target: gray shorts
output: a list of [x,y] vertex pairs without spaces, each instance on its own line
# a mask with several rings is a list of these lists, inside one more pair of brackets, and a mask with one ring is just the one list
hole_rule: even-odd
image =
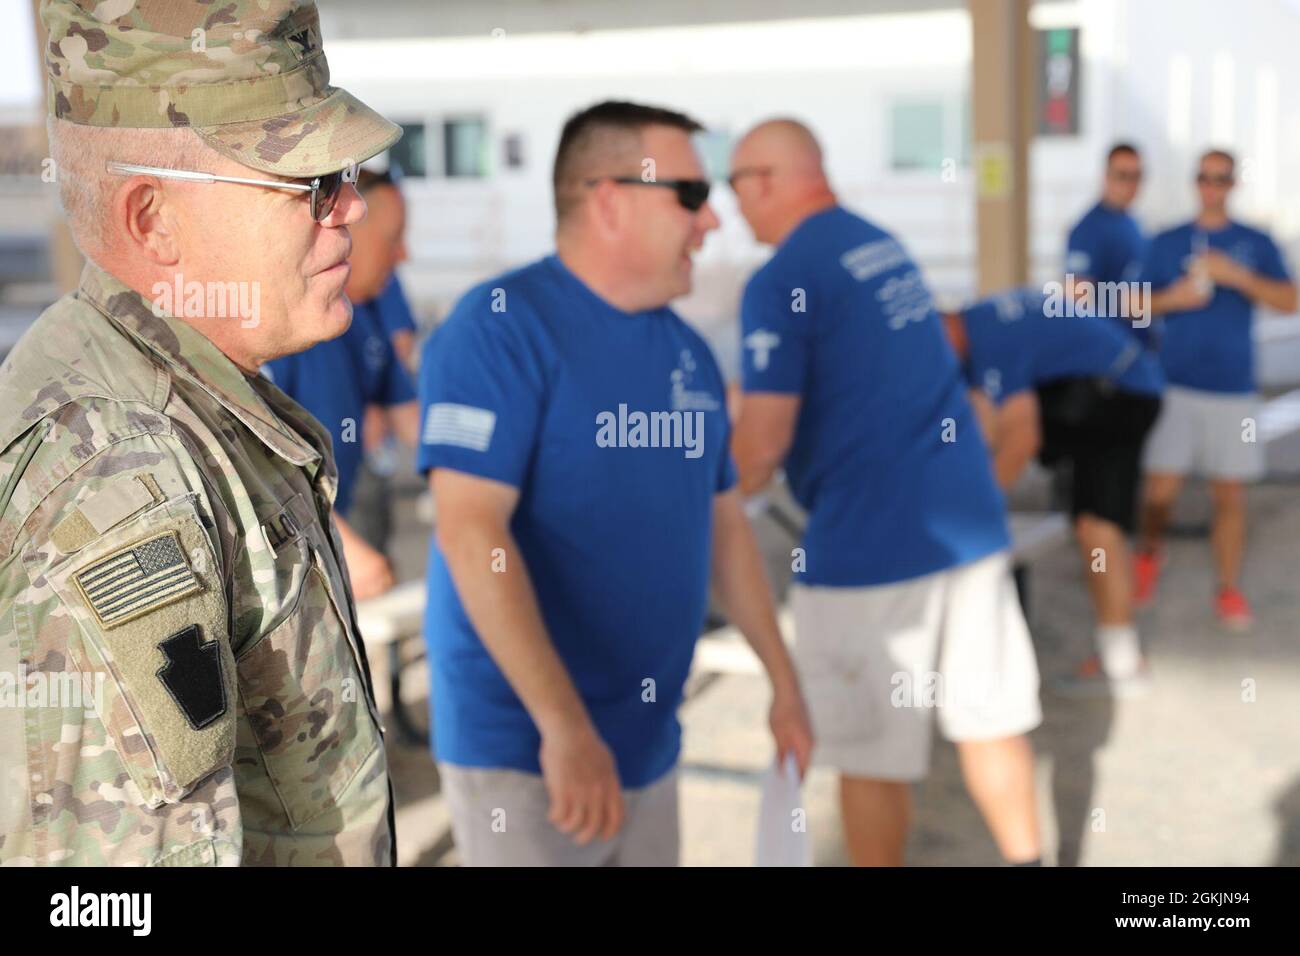
[[679,855],[677,773],[675,768],[644,788],[623,790],[625,816],[622,828],[610,841],[596,839],[582,847],[548,821],[549,799],[542,776],[513,770],[476,768],[440,763],[441,784],[451,815],[453,834],[463,866],[677,866]]
[[1148,437],[1144,454],[1143,470],[1148,473],[1179,475],[1191,474],[1210,479],[1248,481],[1257,480],[1264,473],[1264,454],[1255,434],[1259,403],[1255,394],[1220,393],[1169,386],[1165,391],[1161,411]]
[[934,719],[949,741],[1001,739],[1027,733],[1041,722],[1038,669],[1031,639],[1016,593],[1006,551],[965,565],[893,584],[859,587],[792,587],[791,600],[796,632],[794,653],[817,740],[814,762],[850,776],[893,781],[923,780],[929,764]]

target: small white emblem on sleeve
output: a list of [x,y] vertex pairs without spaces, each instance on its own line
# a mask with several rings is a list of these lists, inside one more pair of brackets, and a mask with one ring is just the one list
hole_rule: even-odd
[[765,370],[769,364],[770,352],[780,344],[780,336],[765,329],[757,329],[744,338],[744,344],[746,348],[753,350],[754,368],[759,371]]

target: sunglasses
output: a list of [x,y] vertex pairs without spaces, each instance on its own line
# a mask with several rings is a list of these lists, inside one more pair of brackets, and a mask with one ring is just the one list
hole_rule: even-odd
[[344,182],[348,180],[346,169],[313,178],[308,182],[291,182],[223,176],[209,173],[132,164],[109,161],[106,165],[108,171],[118,175],[148,175],[162,178],[209,184],[218,182],[257,186],[284,190],[310,193],[310,209],[312,219],[317,222],[324,221],[334,209]]
[[[688,211],[695,212],[702,208],[709,196],[711,185],[707,180],[697,179],[645,180],[633,176],[603,177],[617,184],[651,186],[671,189],[675,192],[678,203]],[[594,185],[602,180],[598,178],[586,181],[588,186]]]
[[1214,175],[1201,173],[1196,176],[1196,182],[1201,185],[1227,186],[1232,184],[1234,178],[1229,175]]
[[1110,176],[1119,181],[1124,182],[1140,182],[1143,175],[1141,171],[1119,170],[1114,170],[1110,172]]

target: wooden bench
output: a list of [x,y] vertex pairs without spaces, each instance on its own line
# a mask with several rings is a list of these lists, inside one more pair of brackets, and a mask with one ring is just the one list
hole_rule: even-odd
[[385,594],[357,603],[357,621],[368,655],[372,657],[379,653],[386,653],[391,711],[400,736],[407,743],[424,746],[429,744],[428,735],[406,710],[401,697],[402,673],[409,663],[402,660],[402,642],[421,638],[426,596],[425,584],[423,579],[401,583]]

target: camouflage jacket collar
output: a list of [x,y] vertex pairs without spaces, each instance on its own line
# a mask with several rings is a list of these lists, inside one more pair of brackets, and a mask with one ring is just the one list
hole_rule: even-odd
[[[77,296],[111,319],[114,324],[164,360],[175,371],[204,390],[246,426],[270,449],[299,467],[327,458],[322,449],[328,448],[328,435],[307,416],[291,416],[296,424],[310,434],[308,440],[281,421],[271,406],[275,388],[258,389],[250,378],[206,337],[188,324],[165,314],[159,317],[144,297],[89,261],[82,272]],[[275,402],[282,410],[291,412],[292,402]]]

